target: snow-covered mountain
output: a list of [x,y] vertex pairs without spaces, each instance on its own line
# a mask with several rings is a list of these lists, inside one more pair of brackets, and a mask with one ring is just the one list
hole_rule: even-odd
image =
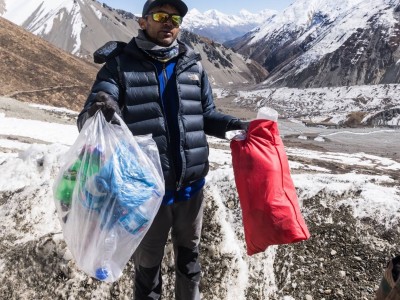
[[87,57],[91,55],[94,50],[111,40],[115,40],[128,41],[138,29],[138,25],[133,14],[122,13],[96,1],[92,0],[32,0],[28,1],[20,0],[0,0],[0,15],[16,24],[21,26],[38,36],[42,37],[53,44],[73,54],[83,57]]
[[228,15],[215,10],[208,10],[203,13],[194,8],[190,10],[184,19],[182,26],[184,29],[209,38],[220,43],[236,38],[245,34],[256,27],[266,22],[270,17],[274,16],[277,12],[273,10],[263,10],[257,13],[251,13],[243,9],[236,15]]
[[271,86],[308,87],[331,86],[337,86],[384,83],[394,83],[400,81],[400,22],[400,5],[398,0],[346,0],[340,1],[326,0],[297,0],[283,12],[272,17],[265,23],[241,38],[229,43],[233,48],[263,64],[271,74],[265,84]]

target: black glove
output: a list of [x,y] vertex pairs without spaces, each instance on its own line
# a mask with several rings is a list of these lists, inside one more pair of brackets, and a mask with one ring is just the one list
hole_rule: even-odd
[[238,119],[234,119],[228,124],[227,129],[227,131],[236,130],[243,130],[247,131],[250,123],[250,121],[242,121]]
[[121,115],[120,109],[117,102],[115,101],[113,97],[108,94],[104,92],[101,91],[96,94],[95,101],[89,108],[87,112],[89,117],[93,116],[99,109],[101,109],[106,120],[108,122],[112,121],[112,123],[116,123],[119,124],[119,123],[114,116],[114,113]]

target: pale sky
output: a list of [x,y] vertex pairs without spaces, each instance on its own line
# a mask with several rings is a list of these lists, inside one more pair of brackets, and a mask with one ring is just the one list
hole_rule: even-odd
[[[241,9],[245,9],[250,12],[255,13],[261,10],[270,9],[279,11],[283,10],[295,1],[293,0],[282,0],[278,1],[274,0],[262,0],[264,1],[257,0],[253,0],[241,1],[237,0],[231,1],[222,0],[218,1],[204,0],[203,1],[187,0],[183,1],[187,4],[189,10],[195,8],[202,12],[207,10],[214,9],[226,14],[237,14]],[[138,1],[126,0],[100,0],[100,2],[103,2],[110,6],[114,8],[119,8],[132,13],[137,14],[141,14],[142,8],[145,1],[143,0]]]

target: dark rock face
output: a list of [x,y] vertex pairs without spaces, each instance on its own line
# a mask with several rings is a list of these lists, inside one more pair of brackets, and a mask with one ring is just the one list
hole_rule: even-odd
[[[311,64],[301,72],[297,73],[295,66],[291,64],[271,74],[275,78],[279,78],[274,84],[280,86],[297,87],[301,87],[305,88],[310,87],[349,86],[353,85],[376,84],[381,83],[388,68],[396,68],[394,65],[393,53],[387,41],[382,39],[381,32],[387,29],[380,26],[376,29],[369,28],[364,30],[360,28],[340,47],[334,52],[326,55],[322,59]],[[389,81],[389,76],[387,76],[385,81]],[[283,75],[289,73],[286,77]]]
[[[362,8],[356,7],[344,12],[339,16],[333,17],[319,10],[310,15],[307,26],[293,25],[284,26],[273,32],[268,32],[264,38],[252,44],[252,39],[256,36],[257,31],[251,32],[241,38],[226,44],[241,53],[246,55],[262,64],[271,73],[264,84],[269,87],[299,87],[304,88],[389,83],[397,83],[400,79],[400,47],[400,9],[398,4],[393,1],[374,9],[377,10],[366,20],[360,20],[360,26],[343,40],[346,33],[340,36],[339,26],[346,29],[345,23],[351,20],[353,11]],[[331,52],[325,53],[322,48],[337,43],[342,44]],[[395,22],[382,22],[386,18],[393,18]],[[322,49],[319,53],[314,49]],[[266,29],[258,28],[259,32]],[[361,17],[356,15],[353,19]],[[348,30],[353,30],[350,26]]]
[[380,126],[392,126],[396,128],[400,128],[400,107],[395,107],[397,108],[387,109],[377,113],[366,120],[365,122],[367,125]]
[[209,39],[190,32],[185,30],[182,30],[180,36],[180,40],[189,45],[201,54],[204,67],[207,71],[214,79],[217,83],[225,83],[225,86],[232,84],[238,85],[252,83],[252,84],[259,83],[266,78],[268,73],[260,64],[253,60],[244,58],[222,45]]

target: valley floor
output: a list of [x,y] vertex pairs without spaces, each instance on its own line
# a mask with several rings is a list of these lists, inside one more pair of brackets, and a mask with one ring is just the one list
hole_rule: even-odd
[[[400,253],[399,226],[400,222],[399,159],[400,130],[380,128],[342,128],[308,127],[292,120],[279,120],[279,126],[287,152],[303,215],[312,236],[308,241],[295,244],[269,247],[265,252],[249,257],[245,253],[241,212],[234,182],[229,145],[227,141],[210,137],[210,171],[205,189],[206,200],[202,255],[203,280],[201,288],[203,299],[244,300],[274,299],[279,300],[321,299],[372,300],[387,262],[392,256]],[[84,299],[119,299],[132,294],[132,265],[128,266],[122,279],[111,287],[103,283],[96,282],[78,272],[66,250],[55,213],[47,208],[52,204],[51,185],[56,168],[55,158],[71,144],[77,133],[74,126],[77,113],[66,110],[42,108],[7,98],[0,98],[0,173],[0,215],[4,223],[0,227],[0,249],[4,255],[0,262],[0,297],[7,299],[66,299],[70,297]],[[166,299],[173,299],[174,274],[172,248],[170,244],[166,246],[166,255],[163,265],[164,295]],[[255,112],[221,101],[216,103],[221,110],[244,119],[254,119]],[[28,122],[23,126],[24,119],[45,121],[42,131],[32,136],[28,132],[34,125]],[[61,148],[50,145],[55,139],[50,131],[64,135]],[[43,144],[19,156],[18,154],[32,143]],[[41,151],[45,159],[36,160]],[[32,274],[32,260],[36,266]],[[67,139],[68,133],[73,139]]]

